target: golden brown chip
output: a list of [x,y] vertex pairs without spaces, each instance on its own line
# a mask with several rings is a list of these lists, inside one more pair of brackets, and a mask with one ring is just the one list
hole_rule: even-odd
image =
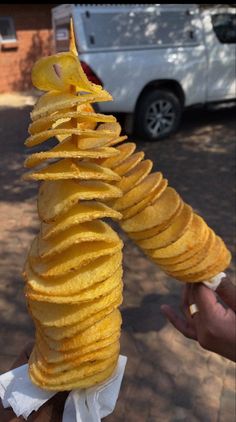
[[56,278],[70,273],[74,273],[80,268],[92,262],[93,260],[103,256],[113,255],[121,250],[123,246],[122,240],[113,243],[107,242],[84,242],[82,247],[79,245],[72,246],[63,253],[63,260],[61,254],[56,256],[49,261],[44,261],[39,258],[37,251],[38,246],[37,243],[37,239],[35,239],[29,254],[29,260],[33,270],[37,274],[47,278]]
[[113,168],[119,165],[126,159],[130,156],[132,155],[136,148],[136,145],[133,143],[126,143],[117,147],[117,151],[119,151],[119,153],[116,157],[108,158],[102,161],[102,165],[109,168]]
[[[49,347],[40,333],[36,330],[36,340],[37,348],[43,356],[44,356],[48,363],[54,363],[72,361],[84,355],[92,352],[97,351],[101,348],[105,347],[119,340],[120,336],[120,329],[113,333],[113,334],[98,341],[92,342],[91,344],[84,346],[78,348],[80,349],[76,349],[64,352],[51,349]],[[45,328],[45,332],[55,330],[60,328],[55,327]],[[70,328],[69,325],[66,329]]]
[[173,219],[177,217],[179,215],[183,208],[184,204],[182,200],[181,200],[178,208],[177,209],[175,213],[170,220],[166,221],[161,225],[158,225],[146,230],[141,230],[137,232],[131,232],[129,233],[129,237],[135,241],[148,239],[154,236],[155,236],[163,231],[172,223]]
[[25,277],[31,289],[32,289],[39,294],[61,296],[77,295],[82,291],[90,288],[94,284],[99,283],[113,275],[122,263],[122,254],[121,251],[111,255],[94,259],[94,261],[84,266],[78,270],[69,273],[61,277],[54,278],[51,280],[42,278],[41,276],[34,273],[28,261],[26,262],[25,273]]
[[118,286],[122,280],[122,267],[119,267],[119,269],[107,279],[102,281],[103,282],[95,283],[90,288],[83,290],[77,295],[50,295],[40,294],[34,291],[29,287],[26,288],[26,296],[31,300],[47,302],[52,303],[77,303],[84,302],[98,298],[107,294]]
[[129,157],[125,160],[119,165],[113,168],[113,169],[118,175],[122,176],[124,175],[135,167],[144,157],[144,153],[142,152],[138,152]]
[[69,93],[63,93],[55,91],[50,91],[41,96],[34,107],[33,111],[31,113],[31,117],[34,122],[37,119],[48,115],[48,113],[58,112],[58,111],[66,108],[75,106],[87,103],[92,103],[98,101],[108,101],[112,99],[110,95],[106,93],[104,96],[96,94],[76,95]]
[[127,232],[137,232],[149,229],[156,226],[161,226],[167,223],[176,214],[177,210],[180,205],[181,200],[179,196],[176,191],[172,188],[168,187],[153,205],[146,207],[143,211],[131,218],[121,222],[121,227]]
[[187,229],[182,235],[179,239],[165,247],[148,251],[149,255],[154,259],[157,260],[160,258],[166,258],[178,256],[194,248],[194,246],[202,241],[202,237],[206,228],[206,224],[202,218],[194,213],[191,223]]
[[123,216],[123,220],[130,218],[139,213],[147,206],[152,204],[159,198],[166,188],[168,183],[166,179],[162,179],[155,189],[148,195],[143,199],[133,206],[122,211]]
[[179,239],[184,233],[188,228],[191,223],[193,216],[193,212],[191,207],[186,204],[184,204],[182,211],[173,219],[167,229],[156,235],[150,238],[143,240],[137,241],[138,245],[142,248],[149,250],[150,249],[156,249],[163,248],[173,243]]
[[46,91],[56,90],[57,91],[70,91],[71,85],[76,87],[77,90],[98,93],[102,91],[102,87],[88,81],[77,56],[71,52],[63,52],[39,59],[34,65],[32,71],[32,81],[35,87],[41,90]]
[[[76,322],[82,321],[88,317],[105,308],[108,303],[116,299],[121,295],[121,286],[113,290],[107,297],[88,303],[76,305],[76,304],[52,304],[33,302],[29,302],[31,311],[36,318],[44,327],[63,327],[67,325],[71,325]],[[121,325],[121,316],[119,311],[117,309],[107,315],[102,319],[82,332],[70,338],[61,339],[60,341],[56,341],[48,337],[44,336],[44,339],[51,349],[67,352],[72,349],[76,349],[100,340],[107,337],[111,336],[113,332],[118,331]],[[94,307],[97,308],[94,312]]]
[[139,163],[131,170],[123,176],[119,182],[117,182],[116,186],[121,189],[123,193],[124,193],[128,192],[131,188],[135,187],[138,183],[141,183],[144,178],[149,174],[152,168],[153,164],[151,160],[144,160]]
[[154,191],[160,184],[163,178],[162,173],[158,172],[157,173],[153,173],[149,175],[140,183],[133,188],[128,192],[124,194],[121,198],[117,199],[113,204],[114,209],[118,211],[122,211],[135,205],[141,201],[145,195],[146,195]]
[[189,275],[192,273],[199,273],[203,271],[215,263],[218,258],[220,258],[222,252],[224,248],[224,245],[221,239],[213,234],[213,236],[211,236],[211,231],[210,233],[210,237],[208,245],[208,249],[203,258],[200,262],[194,264],[194,266],[190,267],[178,271],[174,271],[174,274],[178,276],[183,276],[187,274]]
[[[90,364],[90,362],[80,365],[76,368],[72,368],[66,371],[62,371],[55,376],[42,371],[42,368],[38,368],[39,356],[35,357],[35,351],[31,355],[29,362],[29,374],[33,382],[37,385],[49,390],[57,390],[57,391],[80,387],[81,388],[85,388],[96,383],[104,379],[104,375],[100,376],[104,371],[107,378],[107,370],[109,375],[111,374],[114,369],[118,359],[118,353],[109,358],[102,361],[101,360],[95,361]],[[92,377],[92,384],[91,380],[87,380]],[[108,371],[109,367],[112,369]],[[98,377],[96,380],[96,375]]]
[[181,257],[181,262],[166,264],[164,267],[162,264],[162,268],[166,270],[168,273],[172,273],[174,276],[174,273],[180,271],[188,269],[193,267],[203,260],[211,248],[215,240],[215,236],[214,232],[210,229],[207,230],[208,236],[205,242],[205,236],[204,238],[202,244],[201,242],[201,247],[197,243],[197,249],[196,247],[192,248],[193,254],[192,252],[192,256],[189,258],[185,258],[183,259],[184,254],[180,255],[182,258]]
[[[230,263],[231,258],[231,254],[229,250],[224,246],[221,250],[219,255],[218,255],[214,261],[213,256],[212,254],[210,259],[208,261],[209,264],[211,261],[211,264],[203,270],[196,272],[192,272],[188,274],[184,275],[181,275],[181,281],[190,282],[196,282],[209,281],[210,279],[226,269]],[[175,277],[179,279],[179,276]]]
[[122,215],[117,211],[100,202],[94,201],[80,201],[79,203],[74,205],[67,213],[57,219],[56,223],[42,223],[41,234],[43,239],[47,240],[72,227],[85,222],[95,220],[95,219],[109,217],[115,219],[121,219]]
[[[58,125],[54,128],[37,133],[33,135],[26,139],[25,144],[28,147],[32,147],[43,143],[49,139],[56,136],[57,137],[61,135],[64,137],[72,135],[76,135],[85,138],[90,138],[92,143],[93,141],[95,145],[99,144],[99,138],[102,139],[105,137],[112,140],[112,133],[108,131],[98,131],[81,129],[76,127],[70,122],[63,122],[63,125],[58,126]],[[103,145],[98,145],[101,146]]]
[[173,257],[165,258],[158,258],[158,265],[159,265],[163,268],[167,267],[170,265],[178,263],[182,263],[191,258],[199,252],[205,246],[207,242],[209,237],[209,233],[210,229],[206,224],[203,231],[200,234],[201,238],[199,238],[197,243],[196,243],[192,249],[188,250],[185,252]]
[[73,141],[70,139],[59,144],[55,147],[50,150],[50,151],[35,153],[29,156],[24,163],[24,167],[31,168],[40,164],[46,160],[52,159],[69,158],[73,158],[77,159],[86,158],[94,159],[114,156],[117,155],[117,151],[111,147],[106,147],[98,148],[95,150],[79,150]]
[[90,162],[68,159],[64,159],[54,163],[50,164],[42,169],[37,171],[27,173],[23,176],[25,180],[56,180],[71,179],[90,180],[115,181],[120,180],[120,177],[116,173],[109,169]]
[[[83,242],[90,242],[102,241],[114,243],[119,239],[115,231],[106,223],[98,220],[81,223],[80,225],[74,226],[59,234],[50,240],[43,240],[40,236],[38,239],[38,253],[41,258],[50,259],[54,257],[55,255],[63,252],[71,246],[79,244]],[[83,246],[81,244],[81,249]]]
[[83,181],[77,182],[69,180],[63,181],[49,181],[42,183],[39,190],[38,203],[38,212],[41,220],[47,222],[51,222],[62,216],[80,200],[88,200],[97,199],[104,200],[119,197],[123,194],[118,188],[107,183],[99,181]]
[[118,144],[119,144],[127,139],[127,136],[120,136],[116,138],[111,140],[109,143],[109,146],[114,146]]
[[105,347],[100,349],[81,356],[74,360],[55,364],[56,363],[48,363],[40,353],[36,346],[35,350],[37,358],[37,366],[41,371],[50,375],[53,374],[56,376],[61,373],[72,369],[77,368],[81,365],[87,362],[93,362],[108,359],[113,356],[117,355],[119,352],[120,346],[118,341],[117,341]]
[[[29,134],[32,135],[48,129],[52,126],[53,123],[61,119],[69,119],[76,118],[80,123],[89,122],[111,122],[116,121],[115,117],[111,115],[106,115],[92,112],[92,108],[89,104],[84,104],[80,106],[77,106],[77,110],[73,111],[69,109],[56,113],[49,115],[50,116],[40,118],[33,122],[29,126]],[[85,108],[88,108],[89,105],[89,111],[85,112]]]
[[120,297],[113,302],[112,302],[105,308],[100,311],[95,313],[91,315],[87,318],[79,323],[73,324],[67,326],[59,327],[43,327],[43,332],[45,336],[57,341],[66,338],[70,338],[87,329],[96,323],[104,318],[116,309],[121,303]]

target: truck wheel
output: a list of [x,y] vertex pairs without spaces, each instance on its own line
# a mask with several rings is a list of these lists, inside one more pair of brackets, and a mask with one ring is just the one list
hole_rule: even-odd
[[160,89],[149,92],[142,97],[141,98],[138,103],[135,115],[135,129],[139,135],[150,141],[156,141],[164,138],[175,132],[179,125],[182,113],[182,107],[179,100],[172,92]]

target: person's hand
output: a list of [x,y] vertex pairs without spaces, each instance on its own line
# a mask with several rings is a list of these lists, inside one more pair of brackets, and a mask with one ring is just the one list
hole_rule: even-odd
[[[68,395],[68,392],[61,392],[63,393],[58,393],[49,400],[36,412],[32,412],[32,414],[28,417],[27,422],[61,422],[65,403],[66,399]],[[0,422],[22,422],[26,420],[22,417],[16,417],[16,416],[11,408],[4,409],[0,400]],[[13,369],[26,363],[27,363],[32,350],[34,344],[32,342],[27,345],[25,349],[21,352],[19,356],[15,361],[10,369]]]
[[[184,289],[182,308],[185,318],[180,318],[170,305],[161,305],[162,312],[173,325],[179,331],[185,336],[191,339],[197,340],[203,348],[216,353],[233,361],[236,361],[236,288],[226,277],[220,284],[215,293],[211,290],[201,283],[191,284],[187,284]],[[196,304],[198,311],[191,316],[189,308],[191,304]],[[217,294],[224,303],[225,306],[218,302]]]

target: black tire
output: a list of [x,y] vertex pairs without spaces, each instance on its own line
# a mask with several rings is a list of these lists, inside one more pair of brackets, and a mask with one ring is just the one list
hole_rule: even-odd
[[167,137],[176,131],[180,122],[182,114],[182,106],[180,101],[175,94],[169,91],[160,89],[155,89],[154,91],[150,91],[140,97],[135,114],[135,131],[137,135],[149,141],[157,141]]

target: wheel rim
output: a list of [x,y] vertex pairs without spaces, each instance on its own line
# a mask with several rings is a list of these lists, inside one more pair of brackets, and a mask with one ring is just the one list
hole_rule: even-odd
[[146,125],[148,130],[153,137],[159,137],[170,132],[174,124],[175,120],[175,114],[172,103],[167,100],[158,100],[150,104],[147,110],[145,115]]

